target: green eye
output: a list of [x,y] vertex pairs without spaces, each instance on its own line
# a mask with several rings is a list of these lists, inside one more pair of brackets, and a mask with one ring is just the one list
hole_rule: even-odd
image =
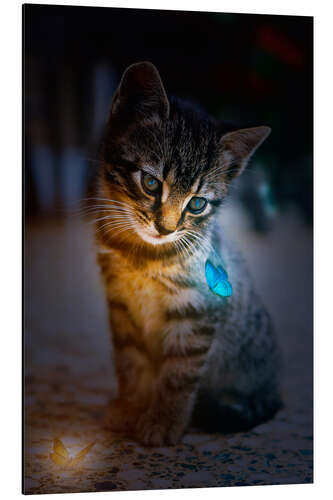
[[197,214],[202,212],[205,208],[207,204],[207,200],[205,198],[199,197],[193,197],[188,204],[188,207],[191,212]]
[[159,192],[161,184],[156,178],[151,175],[147,173],[143,173],[142,176],[142,184],[144,189],[149,193],[154,193],[152,194]]

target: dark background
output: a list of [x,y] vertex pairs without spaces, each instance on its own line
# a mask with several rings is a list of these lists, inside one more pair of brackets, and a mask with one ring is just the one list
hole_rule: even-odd
[[312,99],[313,43],[313,18],[302,17],[103,8],[26,5],[24,9],[24,75],[26,122],[25,133],[26,211],[30,214],[57,213],[84,197],[95,169],[101,133],[110,105],[112,95],[124,70],[132,63],[144,60],[152,61],[159,70],[167,92],[196,101],[219,119],[231,120],[244,125],[270,125],[273,132],[261,149],[259,175],[246,177],[240,189],[240,197],[252,217],[255,230],[265,230],[269,225],[264,216],[294,203],[307,223],[312,222],[312,171],[313,103]]
[[[313,243],[312,220],[312,40],[313,19],[304,17],[180,12],[127,9],[25,5],[23,9],[24,41],[24,153],[25,220],[24,233],[24,493],[47,493],[244,485],[312,483],[313,423]],[[159,70],[167,91],[195,101],[219,119],[234,121],[245,125],[270,125],[273,131],[235,184],[228,202],[224,204],[218,221],[224,233],[238,245],[246,260],[256,288],[271,315],[281,349],[285,368],[282,385],[285,407],[270,421],[247,432],[227,436],[203,434],[198,429],[187,432],[182,443],[175,447],[145,450],[124,439],[119,442],[102,428],[102,418],[108,401],[116,395],[117,383],[112,362],[106,301],[97,265],[93,222],[80,211],[81,201],[91,195],[101,136],[113,94],[126,67],[141,60],[151,60]],[[96,441],[79,471],[62,470],[50,459],[54,437],[60,437],[72,455]]]

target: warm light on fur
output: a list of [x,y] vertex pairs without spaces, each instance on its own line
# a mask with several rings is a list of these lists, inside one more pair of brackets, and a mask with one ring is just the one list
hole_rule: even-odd
[[[219,253],[219,232],[216,226],[216,216],[226,196],[231,179],[240,173],[250,156],[269,133],[268,127],[229,131],[220,127],[214,120],[189,105],[167,96],[156,68],[149,63],[140,63],[127,69],[115,94],[105,135],[102,161],[95,204],[96,226],[96,240],[99,247],[98,258],[107,296],[114,354],[119,385],[118,398],[110,405],[105,423],[114,430],[127,432],[146,445],[174,444],[179,440],[189,421],[194,407],[204,393],[216,401],[216,411],[221,412],[221,425],[247,427],[270,416],[280,405],[276,376],[278,357],[268,317],[258,298],[254,294],[244,264],[228,242],[224,242],[222,251],[233,288],[233,296],[226,298],[213,294],[206,283],[205,264],[208,257],[214,267],[223,266]],[[223,404],[234,403],[235,418],[230,421],[223,419]],[[248,344],[246,371],[238,360],[239,352]],[[257,372],[258,358],[263,368]]]

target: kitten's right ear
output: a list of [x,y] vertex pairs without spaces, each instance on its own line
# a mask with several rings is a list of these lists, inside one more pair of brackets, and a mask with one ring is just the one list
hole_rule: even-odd
[[258,126],[260,127],[255,127],[237,130],[224,134],[220,139],[218,145],[218,153],[224,167],[224,171],[230,179],[241,174],[249,160],[256,150],[268,136],[271,131],[270,127],[264,126]]
[[130,66],[125,70],[118,88],[112,100],[110,119],[119,117],[123,121],[143,120],[160,121],[169,117],[169,102],[159,74],[155,66],[149,62],[140,62]]

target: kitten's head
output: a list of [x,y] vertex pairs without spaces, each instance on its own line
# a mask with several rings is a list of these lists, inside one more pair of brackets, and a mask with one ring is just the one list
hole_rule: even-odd
[[136,250],[157,257],[187,253],[204,244],[204,240],[214,219],[214,215],[224,199],[229,182],[244,169],[249,158],[271,131],[268,127],[257,127],[223,133],[213,119],[192,106],[173,99],[168,99],[158,72],[151,63],[144,62],[130,66],[125,72],[114,96],[103,143],[103,159],[99,185],[99,196],[102,207],[98,230],[105,243],[128,248],[135,246]]

